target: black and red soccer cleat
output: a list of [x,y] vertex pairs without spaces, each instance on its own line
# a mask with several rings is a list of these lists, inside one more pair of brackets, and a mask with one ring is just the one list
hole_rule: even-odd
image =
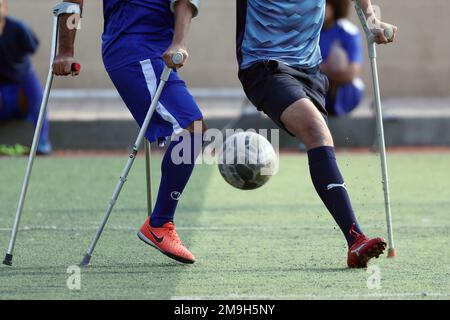
[[347,263],[349,268],[366,268],[369,261],[373,258],[378,258],[385,250],[387,245],[386,240],[380,237],[370,239],[363,235],[357,233],[356,240],[351,246],[348,252],[348,258]]

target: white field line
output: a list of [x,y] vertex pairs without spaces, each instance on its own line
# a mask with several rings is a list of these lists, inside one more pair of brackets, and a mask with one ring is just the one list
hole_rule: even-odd
[[[282,226],[224,226],[220,227],[212,226],[199,226],[177,227],[177,230],[194,231],[239,231],[247,230],[251,231],[280,230],[338,230],[332,227],[315,225],[309,226]],[[24,226],[19,229],[19,231],[61,231],[74,232],[93,231],[97,230],[98,226],[76,227],[68,227],[52,225],[37,225],[33,226]],[[434,228],[446,228],[450,229],[450,225],[406,225],[396,225],[395,228],[431,229]],[[134,231],[138,230],[138,226],[133,227],[131,226],[107,226],[106,229],[114,231]],[[377,229],[384,228],[384,226],[369,226],[365,229]],[[0,232],[10,232],[12,228],[0,228]]]
[[364,298],[368,299],[381,298],[424,298],[428,297],[435,298],[439,298],[450,297],[450,292],[447,293],[443,292],[402,292],[398,293],[379,293],[345,294],[327,295],[311,294],[283,295],[279,296],[277,295],[272,296],[266,295],[242,295],[238,294],[220,295],[215,296],[210,295],[188,296],[172,296],[170,300],[300,300],[323,299],[353,299],[357,298],[361,299]]

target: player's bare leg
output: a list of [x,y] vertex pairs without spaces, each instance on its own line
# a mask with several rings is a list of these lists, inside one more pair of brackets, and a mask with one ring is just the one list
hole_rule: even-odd
[[296,102],[285,110],[281,116],[281,120],[288,130],[303,142],[308,150],[319,147],[326,146],[332,147],[334,146],[332,137],[327,125],[322,115],[315,106],[309,99],[301,99]]
[[317,192],[325,205],[341,229],[345,236],[349,247],[348,258],[347,262],[349,267],[354,268],[366,267],[369,260],[382,254],[386,246],[386,241],[381,238],[368,239],[360,229],[352,208],[346,185],[340,172],[336,161],[332,136],[322,115],[313,103],[308,99],[301,99],[296,102],[287,108],[281,116],[281,120],[287,129],[303,142],[307,148],[311,175],[312,180]]

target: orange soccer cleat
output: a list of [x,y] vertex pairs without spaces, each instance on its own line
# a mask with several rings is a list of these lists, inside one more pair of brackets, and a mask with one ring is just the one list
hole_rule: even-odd
[[161,227],[152,227],[150,224],[150,218],[147,218],[137,235],[145,243],[157,249],[162,253],[171,258],[182,263],[191,264],[195,262],[195,258],[191,252],[183,245],[176,231],[175,225],[171,222],[167,222]]

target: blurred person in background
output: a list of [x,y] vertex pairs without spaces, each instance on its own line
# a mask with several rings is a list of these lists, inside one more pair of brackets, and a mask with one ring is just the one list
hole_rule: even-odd
[[[18,20],[8,16],[8,0],[0,0],[0,123],[15,119],[26,119],[33,122],[36,125],[38,118],[41,101],[43,97],[43,90],[38,76],[32,66],[31,59],[31,55],[37,51],[39,45],[39,41],[31,29],[22,22]],[[48,128],[48,120],[46,119],[43,126],[41,138],[38,146],[37,153],[43,155],[47,155],[51,153],[52,149],[49,139]]]
[[321,69],[327,76],[330,82],[330,86],[328,94],[326,98],[326,108],[329,115],[342,116],[347,114],[354,110],[362,101],[364,94],[364,84],[360,76],[363,59],[362,40],[358,27],[347,19],[351,2],[350,0],[326,0],[326,6],[325,19],[320,38],[320,45],[323,61],[321,65]]

